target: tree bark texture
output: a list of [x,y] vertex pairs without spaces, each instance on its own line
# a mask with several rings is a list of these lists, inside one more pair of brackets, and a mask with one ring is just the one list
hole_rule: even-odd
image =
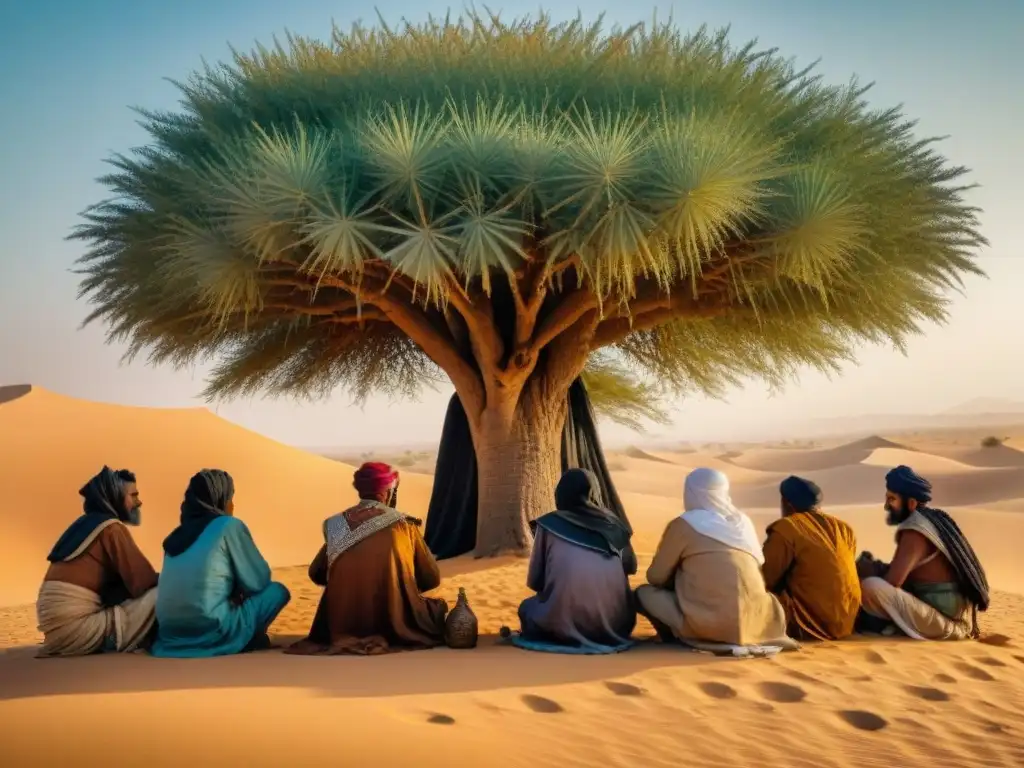
[[491,557],[503,554],[526,555],[533,544],[528,522],[553,508],[555,486],[559,478],[562,430],[566,414],[566,395],[553,397],[536,385],[526,387],[512,413],[500,406],[485,409],[473,431],[479,476],[477,528],[475,556]]

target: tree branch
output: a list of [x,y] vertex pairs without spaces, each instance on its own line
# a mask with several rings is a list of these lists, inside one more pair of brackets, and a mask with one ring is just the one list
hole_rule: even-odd
[[601,303],[597,295],[585,287],[580,286],[567,295],[540,323],[530,343],[529,349],[531,355],[535,356],[557,337],[568,329],[589,312],[598,309]]
[[477,414],[483,409],[485,402],[483,384],[479,372],[461,355],[455,341],[447,331],[439,328],[423,310],[408,300],[389,295],[388,282],[382,282],[372,275],[366,274],[363,279],[364,291],[338,277],[323,277],[322,282],[360,296],[364,302],[378,308],[384,316],[404,333],[435,363],[449,376],[459,395],[467,414]]
[[494,379],[501,380],[503,375],[501,364],[505,351],[505,346],[492,316],[489,312],[478,306],[474,298],[453,278],[450,289],[450,303],[462,318],[466,325],[473,355],[484,378],[485,385],[489,388]]
[[720,293],[717,298],[702,302],[700,297],[693,297],[692,292],[684,291],[655,300],[651,299],[631,305],[629,314],[613,316],[606,319],[598,325],[590,344],[591,351],[617,343],[630,334],[659,326],[680,318],[710,318],[723,315],[730,310],[731,304]]

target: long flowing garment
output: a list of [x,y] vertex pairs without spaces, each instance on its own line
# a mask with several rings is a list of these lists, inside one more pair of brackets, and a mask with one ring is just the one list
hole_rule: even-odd
[[42,584],[37,601],[38,628],[44,635],[44,641],[38,655],[42,657],[53,656],[81,656],[103,651],[118,652],[131,652],[138,650],[154,626],[157,589],[153,588],[137,599],[129,599],[117,605],[105,606],[97,593],[76,585],[57,581],[47,581]]
[[785,613],[779,601],[766,590],[758,560],[749,552],[737,549],[698,532],[682,517],[677,517],[667,527],[647,573],[648,584],[638,588],[636,592],[640,612],[650,620],[662,637],[743,646],[766,645],[791,648],[796,645],[786,634]]
[[518,612],[523,639],[602,651],[628,646],[636,621],[636,613],[629,583],[620,557],[595,550],[556,535],[542,527],[538,526],[527,579],[527,586],[538,594],[523,600]]
[[852,527],[835,517],[815,511],[793,513],[768,526],[768,536],[763,549],[765,562],[762,568],[766,585],[778,598],[785,610],[789,635],[797,639],[837,640],[852,635],[861,600],[861,588],[856,566],[856,540]]
[[288,652],[298,654],[346,654],[375,655],[394,651],[432,648],[444,643],[444,623],[448,607],[443,599],[427,597],[422,594],[440,585],[440,571],[421,534],[418,522],[380,503],[365,500],[355,507],[328,519],[324,525],[325,543],[310,569],[313,580],[326,585],[308,637],[292,646]]
[[221,516],[209,523],[193,544],[178,556],[165,555],[156,610],[158,633],[151,651],[154,656],[184,658],[210,657],[240,653],[267,631],[270,625],[289,601],[290,595],[285,585],[272,581],[270,567],[257,548],[246,525],[235,517]]
[[145,648],[152,638],[157,594],[157,575],[134,541],[127,527],[114,517],[99,520],[82,517],[72,525],[58,543],[36,601],[37,625],[44,638],[38,657],[86,655],[101,652],[131,652]]

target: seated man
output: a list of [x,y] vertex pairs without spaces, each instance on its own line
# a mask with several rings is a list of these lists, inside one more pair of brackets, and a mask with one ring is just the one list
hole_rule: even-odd
[[785,610],[788,635],[799,640],[839,640],[852,634],[861,601],[861,591],[856,564],[856,537],[850,525],[821,511],[822,492],[815,483],[792,475],[780,485],[782,518],[768,526],[763,552],[765,561],[762,570],[767,588],[778,597]]
[[648,584],[637,588],[638,612],[649,619],[663,641],[679,640],[742,646],[768,645],[789,648],[797,645],[785,635],[785,613],[779,601],[766,590],[761,570],[764,555],[751,519],[734,506],[730,498],[728,478],[721,472],[708,468],[697,468],[687,476],[684,489],[684,512],[668,524],[647,572]]
[[563,475],[555,490],[555,510],[530,523],[535,539],[526,585],[537,594],[523,601],[518,611],[523,639],[592,650],[597,652],[615,650],[627,646],[636,623],[636,613],[628,577],[637,572],[637,560],[630,543],[632,533],[629,527],[600,505],[598,479],[588,470],[571,469]]
[[[887,524],[896,526],[896,551],[891,564],[884,564],[865,552],[856,564],[862,580],[862,612],[858,627],[864,631],[885,632],[895,627],[913,639],[950,640],[979,636],[976,612],[988,609],[989,592],[985,573],[970,544],[953,519],[944,511],[927,506],[931,499],[931,484],[907,466],[898,466],[886,475],[886,500]],[[965,619],[969,608],[972,621]]]
[[396,511],[399,473],[385,463],[366,463],[355,473],[354,484],[360,500],[355,506],[326,520],[322,528],[325,542],[310,565],[310,580],[325,587],[308,637],[286,651],[297,654],[379,654],[391,651],[433,647],[443,644],[447,605],[443,599],[423,597],[422,593],[440,586],[440,571],[420,532],[420,521]]
[[286,586],[271,580],[271,570],[255,544],[246,525],[234,516],[234,484],[230,475],[222,470],[204,469],[192,477],[181,506],[180,524],[163,542],[165,555],[157,606],[158,635],[151,652],[158,657],[187,658],[221,656],[270,647],[268,628],[291,598]]
[[141,503],[135,476],[128,470],[115,470],[105,467],[79,491],[84,500],[83,513],[61,536],[48,557],[50,563],[37,599],[38,627],[45,637],[39,656],[75,656],[108,651],[129,652],[145,648],[152,639],[158,576],[135,543],[128,527],[139,525]]

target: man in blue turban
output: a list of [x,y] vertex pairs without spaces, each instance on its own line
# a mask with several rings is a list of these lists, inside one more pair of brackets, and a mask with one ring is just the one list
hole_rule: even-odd
[[976,612],[988,610],[989,590],[984,570],[970,544],[952,517],[942,510],[931,507],[932,484],[908,466],[900,465],[886,474],[885,505],[888,524],[896,527],[896,551],[890,564],[881,563],[865,552],[858,561],[858,571],[862,578],[862,629],[889,633],[899,630],[915,639],[962,639],[980,636]]
[[821,511],[822,491],[816,484],[807,479],[791,476],[780,484],[782,518],[768,526],[762,570],[767,588],[775,594],[785,609],[788,634],[798,640],[838,640],[852,634],[861,601],[861,593],[856,564],[856,537],[849,524]]

